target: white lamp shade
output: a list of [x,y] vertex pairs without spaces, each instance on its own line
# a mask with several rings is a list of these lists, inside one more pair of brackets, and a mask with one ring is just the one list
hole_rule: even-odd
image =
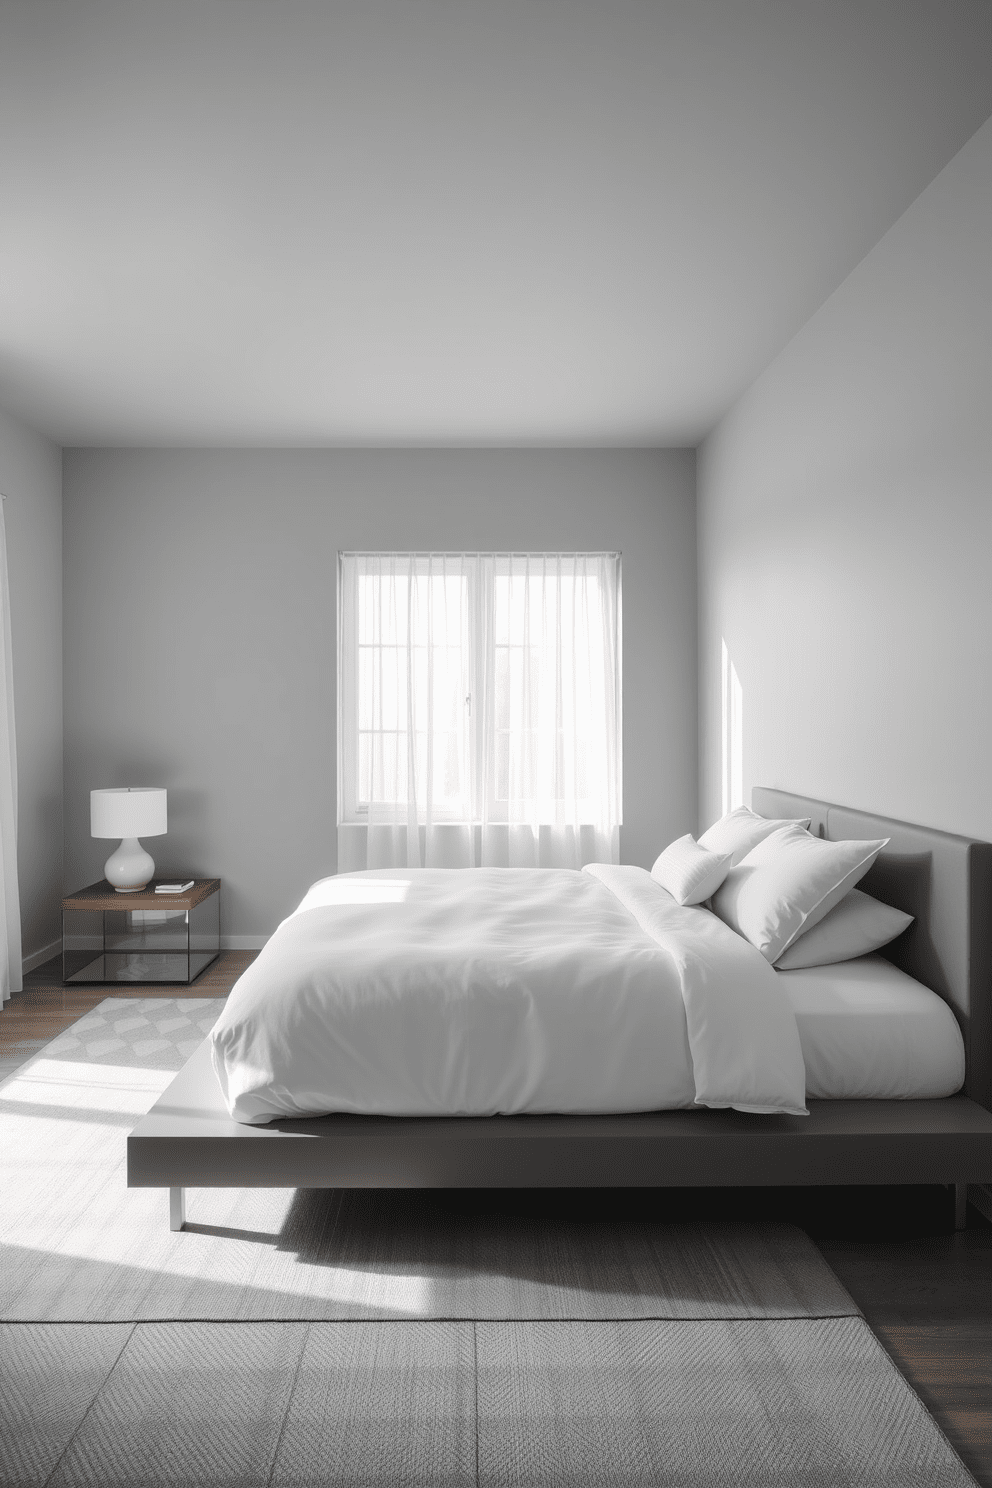
[[91,791],[91,836],[95,838],[134,838],[162,835],[167,832],[167,792],[165,788],[111,788]]

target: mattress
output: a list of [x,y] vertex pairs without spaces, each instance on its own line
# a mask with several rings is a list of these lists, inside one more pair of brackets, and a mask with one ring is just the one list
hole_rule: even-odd
[[314,885],[235,987],[211,1035],[214,1068],[230,1115],[246,1124],[332,1112],[405,1116],[631,1112],[705,1105],[759,1113],[805,1113],[804,1099],[935,1098],[950,1095],[964,1083],[964,1049],[954,1015],[940,998],[877,956],[816,969],[776,972],[756,949],[703,907],[681,907],[643,868],[591,864],[581,872],[531,869],[415,870],[340,875]]
[[965,1053],[961,1031],[949,1006],[939,996],[878,955],[874,955],[834,965],[778,972],[795,1014],[806,1070],[806,1092],[809,1099],[928,1099],[948,1097],[962,1088],[965,1075]]

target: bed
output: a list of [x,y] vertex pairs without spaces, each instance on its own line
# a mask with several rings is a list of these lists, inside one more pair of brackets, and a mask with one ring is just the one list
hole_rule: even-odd
[[[832,840],[886,837],[890,840],[861,885],[868,893],[915,916],[911,928],[883,952],[882,979],[908,977],[937,994],[954,1016],[964,1057],[964,1086],[957,1094],[930,1098],[808,1099],[809,1114],[758,1114],[758,1110],[692,1108],[624,1113],[439,1116],[333,1115],[276,1119],[255,1125],[232,1119],[213,1068],[207,1039],[128,1138],[128,1185],[169,1189],[171,1226],[183,1227],[186,1187],[558,1187],[876,1184],[953,1184],[957,1222],[964,1224],[967,1184],[992,1181],[992,939],[988,922],[992,895],[992,845],[773,790],[756,788],[751,807],[766,818],[810,817],[812,832]],[[789,972],[806,1012],[796,1018],[822,1016],[823,988],[803,973]]]

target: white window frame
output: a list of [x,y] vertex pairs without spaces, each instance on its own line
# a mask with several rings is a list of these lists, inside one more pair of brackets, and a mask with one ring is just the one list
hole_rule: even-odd
[[[467,813],[447,816],[434,805],[434,821],[476,826],[487,816],[487,808],[498,807],[495,758],[486,758],[486,738],[496,738],[495,719],[484,717],[479,701],[485,695],[490,714],[493,707],[492,687],[485,694],[479,668],[493,665],[496,645],[493,629],[484,618],[485,606],[493,607],[492,580],[499,568],[486,569],[484,560],[499,560],[505,553],[452,554],[476,565],[468,575],[468,659],[470,682],[466,703],[470,713],[468,805]],[[359,750],[358,665],[359,661],[357,567],[348,559],[401,557],[405,560],[442,557],[442,553],[341,551],[338,555],[337,797],[339,826],[366,824],[370,806],[359,798]],[[617,624],[616,691],[618,811],[622,802],[622,637],[620,584],[621,566],[619,554],[597,553],[595,557],[615,557],[617,565]],[[498,808],[489,819],[500,821]],[[582,557],[581,552],[559,556]]]

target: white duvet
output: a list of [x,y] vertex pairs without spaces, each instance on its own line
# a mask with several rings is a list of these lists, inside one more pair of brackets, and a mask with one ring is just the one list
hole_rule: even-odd
[[231,1116],[246,1123],[333,1112],[411,1116],[630,1112],[703,1105],[763,1113],[805,1114],[805,1072],[795,1016],[779,978],[760,953],[703,908],[683,908],[642,868],[591,864],[581,872],[507,869],[378,871],[337,876],[316,883],[239,980],[211,1034],[213,1063]]

